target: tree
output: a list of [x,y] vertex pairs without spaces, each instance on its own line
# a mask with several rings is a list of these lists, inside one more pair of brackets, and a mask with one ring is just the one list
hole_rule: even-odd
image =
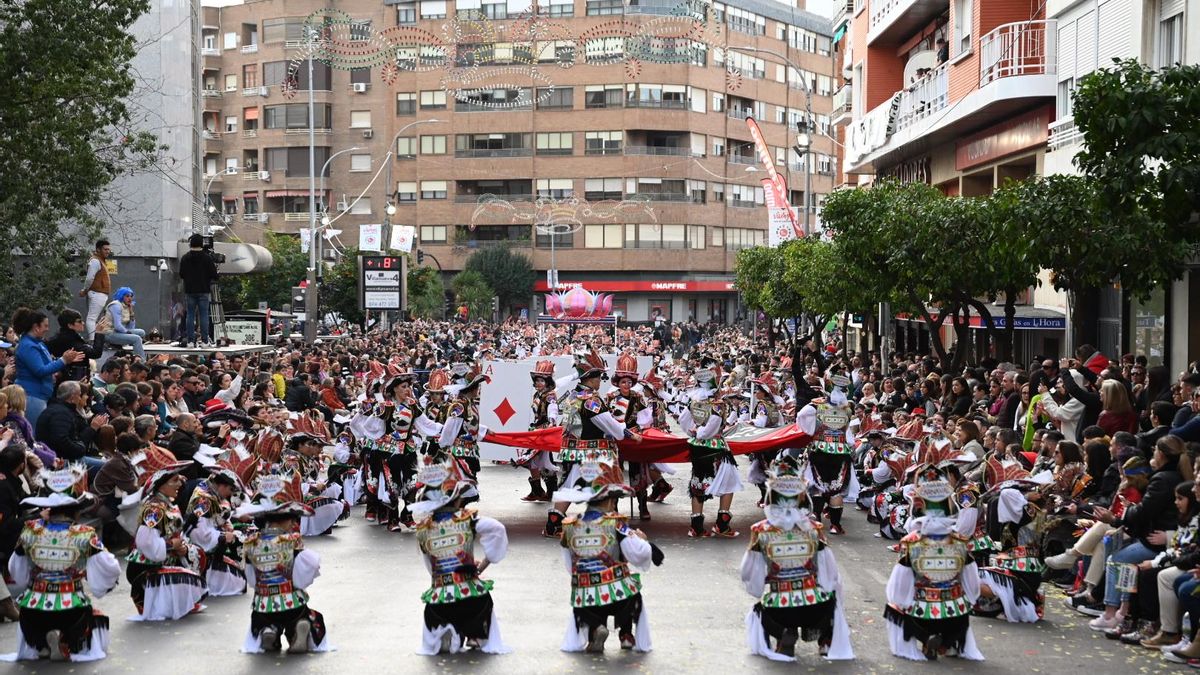
[[478,250],[469,257],[464,267],[464,271],[477,271],[499,299],[502,306],[506,308],[527,304],[532,296],[536,274],[529,258],[506,247],[499,246]]
[[[775,319],[800,318],[804,313],[802,298],[796,289],[784,280],[785,260],[786,252],[790,247],[798,245],[795,241],[790,241],[777,248],[759,246],[743,249],[738,252],[735,263],[736,285],[742,293],[748,306],[763,311],[772,327]],[[773,326],[767,333],[773,345],[775,332]]]
[[[136,86],[129,63],[137,47],[129,28],[149,7],[148,0],[30,0],[0,3],[0,89],[6,93],[0,99],[0,175],[0,235],[5,243],[0,252],[0,298],[4,316],[17,305],[60,306],[68,300],[64,282],[81,269],[73,257],[82,251],[88,251],[102,224],[89,211],[103,198],[104,188],[125,171],[152,161],[158,146],[149,134],[129,132],[131,114],[124,101]],[[18,269],[17,257],[26,258]]]
[[359,281],[360,273],[359,252],[357,248],[350,248],[345,251],[340,259],[325,272],[319,300],[322,305],[330,311],[336,312],[346,321],[356,324],[361,324],[365,317],[359,306]]
[[445,301],[445,290],[441,276],[435,268],[424,266],[410,266],[407,274],[408,284],[409,311],[414,317],[427,319],[442,318],[444,313]]
[[234,300],[239,307],[256,307],[259,302],[266,302],[272,308],[279,309],[285,304],[295,304],[290,291],[306,278],[308,267],[308,254],[302,253],[299,239],[293,236],[268,232],[265,236],[264,244],[273,257],[273,264],[268,270],[230,277],[222,277],[222,300]]
[[802,245],[789,247],[785,253],[783,277],[785,283],[794,288],[804,301],[804,306],[815,326],[824,326],[830,317],[842,316],[844,326],[848,322],[849,314],[861,314],[865,317],[872,314],[878,300],[864,291],[866,280],[861,269],[846,265],[836,241],[828,241],[815,238],[807,238]]
[[465,270],[456,275],[452,280],[451,287],[455,295],[456,303],[467,306],[470,320],[483,320],[490,317],[492,298],[496,295],[479,271]]

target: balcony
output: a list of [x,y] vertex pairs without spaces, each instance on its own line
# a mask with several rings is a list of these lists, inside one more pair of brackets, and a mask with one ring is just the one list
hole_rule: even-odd
[[1084,136],[1077,127],[1072,116],[1053,121],[1049,126],[1049,136],[1048,145],[1051,150],[1057,150],[1071,146],[1082,142]]
[[456,158],[481,158],[492,157],[497,158],[528,157],[532,155],[532,148],[505,148],[503,149],[478,149],[456,150],[455,155]]
[[245,129],[242,133],[242,138],[256,138],[258,134],[258,129]]
[[1054,19],[1003,24],[980,38],[978,79],[970,91],[956,100],[949,99],[946,65],[938,67],[920,81],[895,94],[857,119],[849,129],[845,156],[847,169],[854,173],[874,172],[908,158],[918,150],[957,140],[964,134],[1018,117],[1041,105],[1052,104],[1056,96],[1057,23]]
[[644,99],[627,99],[625,103],[625,107],[630,108],[648,108],[686,110],[689,106],[689,101],[685,100]]
[[759,164],[759,158],[755,155],[744,155],[730,154],[728,157],[728,162],[732,164],[746,165],[753,166]]
[[202,132],[202,138],[206,140],[220,140],[221,136],[221,132],[216,131],[208,129],[204,129]]
[[836,125],[848,123],[851,119],[852,108],[853,104],[853,95],[852,84],[848,83],[842,86],[833,96],[832,109],[830,114],[831,122]]
[[306,211],[304,212],[284,212],[284,220],[289,222],[306,221],[310,221],[310,213]]
[[678,203],[689,202],[699,202],[699,198],[687,193],[630,193],[627,198],[630,200],[640,200],[664,202],[674,202]]
[[258,96],[265,97],[269,95],[269,87],[263,86],[261,87],[248,87],[242,89],[242,96],[247,97]]
[[200,49],[202,56],[207,57],[215,57],[220,56],[221,53],[220,50],[214,47],[208,47]]
[[625,155],[656,156],[691,156],[692,152],[690,147],[652,146],[631,145],[625,147]]
[[202,92],[202,98],[220,98],[224,95],[220,90],[216,89],[204,89]]
[[240,49],[241,54],[253,54],[258,52],[259,48],[258,44],[253,44],[243,45]]
[[478,193],[476,194],[456,194],[454,198],[455,203],[466,204],[473,204],[478,203],[480,198],[486,197],[509,202],[520,201],[533,201],[533,193]]
[[949,0],[880,0],[871,4],[867,40],[867,44],[874,47],[897,46],[939,16],[946,14],[949,9]]

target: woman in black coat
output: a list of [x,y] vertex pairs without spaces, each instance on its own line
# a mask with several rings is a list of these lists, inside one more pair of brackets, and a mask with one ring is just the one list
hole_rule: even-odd
[[[25,471],[25,452],[22,444],[11,442],[13,434],[12,430],[5,430],[0,436],[0,562],[7,571],[9,559],[14,551],[24,524],[22,500],[29,496],[25,491],[21,476]],[[0,581],[0,619],[15,621],[19,618],[19,612],[5,584]]]
[[84,353],[85,359],[68,365],[59,373],[61,381],[67,380],[84,381],[90,380],[91,374],[90,360],[100,358],[104,350],[104,334],[97,334],[92,345],[88,345],[79,331],[84,330],[85,323],[81,313],[69,308],[63,310],[57,317],[60,328],[59,332],[45,344],[52,356],[59,357],[71,348]]

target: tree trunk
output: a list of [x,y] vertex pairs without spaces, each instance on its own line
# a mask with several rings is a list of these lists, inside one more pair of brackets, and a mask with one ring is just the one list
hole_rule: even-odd
[[[1001,360],[1010,360],[1011,356],[1004,356],[1004,346],[1000,344],[1002,340],[1000,331],[996,328],[993,316],[985,303],[976,299],[972,298],[967,300],[968,306],[973,308],[978,312],[985,327],[990,341],[995,345],[1000,347]],[[1011,352],[1011,342],[1007,351]]]
[[1016,292],[1013,288],[1005,291],[1005,304],[1004,308],[1006,323],[1004,331],[1005,335],[1005,360],[1012,362],[1015,360],[1015,334],[1016,336],[1015,319],[1016,310],[1015,299]]
[[970,311],[970,305],[964,305],[956,308],[951,318],[956,340],[955,350],[947,372],[957,374],[961,371],[967,356],[967,349],[969,345]]
[[774,320],[768,315],[764,314],[764,321],[766,325],[768,345],[773,354],[776,343],[774,327]]
[[948,315],[958,311],[960,305],[956,304],[949,308],[942,308],[937,319],[933,319],[924,304],[913,291],[909,290],[909,297],[929,328],[930,336],[930,342],[942,368],[947,370],[951,365],[951,358],[947,352],[940,331]]

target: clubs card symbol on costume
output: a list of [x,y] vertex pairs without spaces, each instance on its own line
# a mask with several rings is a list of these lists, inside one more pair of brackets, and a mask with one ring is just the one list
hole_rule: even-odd
[[282,492],[285,486],[285,482],[282,476],[276,475],[268,475],[261,478],[259,484],[259,493],[269,499]]
[[850,387],[851,383],[851,379],[843,375],[835,375],[830,378],[830,380],[835,387],[846,389]]

